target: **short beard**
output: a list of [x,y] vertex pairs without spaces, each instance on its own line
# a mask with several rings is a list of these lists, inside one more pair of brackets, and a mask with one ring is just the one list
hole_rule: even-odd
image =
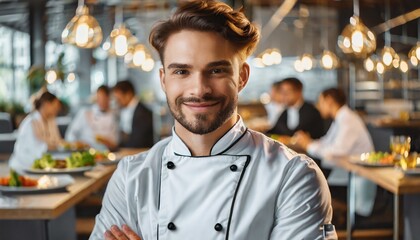
[[[214,131],[224,124],[233,114],[237,104],[237,98],[226,98],[209,96],[205,96],[202,98],[179,98],[175,100],[175,105],[171,104],[168,99],[167,102],[172,115],[184,128],[191,132],[195,134],[203,135]],[[195,122],[188,122],[184,113],[182,112],[181,107],[184,102],[202,102],[204,101],[217,101],[223,105],[227,100],[227,105],[221,109],[218,113],[215,114],[215,118],[211,123],[206,124],[209,119],[209,114],[195,114]]]

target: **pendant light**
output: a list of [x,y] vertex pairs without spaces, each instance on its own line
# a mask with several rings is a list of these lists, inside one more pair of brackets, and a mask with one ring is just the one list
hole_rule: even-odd
[[364,62],[364,67],[366,71],[371,72],[375,70],[376,66],[376,61],[373,57],[373,55],[371,55],[371,56],[365,59]]
[[374,52],[376,48],[376,40],[375,36],[362,22],[359,17],[359,0],[353,0],[354,14],[350,19],[350,23],[344,28],[341,34],[338,38],[338,45],[343,52],[357,58],[364,58]]
[[[397,65],[396,63],[398,60],[398,65],[396,68],[399,66],[399,56],[398,59],[395,59],[396,54],[395,50],[391,47],[391,34],[389,28],[385,33],[385,45],[382,51],[381,52],[381,60],[386,70],[387,69],[392,68],[393,64]],[[386,1],[385,19],[387,23],[390,18],[390,9],[389,0]]]
[[327,25],[329,24],[328,17],[328,11],[327,9],[324,15],[326,20],[324,20],[324,25],[325,27],[321,30],[323,33],[323,37],[322,41],[324,50],[322,54],[320,63],[322,68],[326,70],[330,70],[335,69],[338,65],[338,59],[334,52],[328,50],[329,48],[329,40],[328,27]]
[[127,29],[123,21],[123,10],[121,6],[116,6],[115,11],[115,23],[114,28],[111,32],[109,38],[109,44],[107,44],[108,52],[112,55],[119,56],[117,57],[122,57],[130,51],[134,46],[137,40],[131,33],[129,29]]
[[87,6],[85,6],[83,0],[79,0],[77,9],[76,14],[66,26],[61,35],[63,43],[69,43],[81,48],[95,48],[100,45],[103,37],[102,30],[99,24],[95,18],[89,14],[89,10]]
[[[410,61],[413,66],[417,66],[420,60],[420,42],[418,41],[415,46],[414,45],[410,51],[409,50],[408,57]],[[417,27],[418,27],[417,31],[417,35],[418,35],[417,39],[420,39],[420,18],[417,23]]]

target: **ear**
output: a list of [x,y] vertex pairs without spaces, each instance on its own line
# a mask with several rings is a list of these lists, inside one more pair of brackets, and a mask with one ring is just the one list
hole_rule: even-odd
[[244,62],[241,67],[239,75],[239,92],[245,87],[249,79],[250,68],[248,64],[249,63]]
[[163,91],[166,93],[165,78],[165,72],[163,67],[159,69],[159,73],[161,86]]

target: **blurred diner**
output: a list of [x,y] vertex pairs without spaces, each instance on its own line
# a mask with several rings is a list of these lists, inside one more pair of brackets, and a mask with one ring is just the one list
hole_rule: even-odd
[[14,146],[13,153],[9,161],[10,167],[16,170],[21,171],[25,169],[29,169],[32,165],[33,161],[41,156],[48,151],[57,150],[64,141],[60,135],[55,119],[61,107],[60,100],[53,94],[47,91],[43,92],[39,98],[35,100],[34,105],[35,109],[23,120],[18,130],[18,135]]
[[150,147],[154,144],[153,125],[153,114],[136,96],[135,88],[129,80],[119,81],[113,88],[113,95],[120,108],[119,119],[121,134],[119,147],[137,148],[143,148]]
[[300,131],[308,132],[311,138],[317,139],[324,135],[324,122],[318,110],[310,103],[304,100],[303,95],[303,84],[298,78],[286,78],[281,81],[280,88],[284,103],[287,108],[282,113],[273,127],[267,131],[267,134],[285,135],[291,137],[297,132]]
[[95,97],[96,103],[86,108],[80,109],[70,124],[66,132],[65,139],[70,142],[79,141],[88,144],[89,146],[99,150],[112,150],[117,148],[119,136],[119,129],[115,114],[110,108],[110,90],[107,86],[103,85],[97,89]]
[[[325,136],[315,140],[311,138],[309,134],[302,131],[296,132],[294,136],[297,145],[303,148],[310,156],[321,159],[321,166],[330,186],[346,186],[348,182],[348,172],[331,164],[328,160],[333,157],[358,155],[365,153],[374,151],[373,143],[369,133],[362,119],[346,105],[346,97],[344,92],[337,88],[330,88],[325,90],[320,94],[317,106],[323,118],[327,119],[330,118],[334,120]],[[374,203],[376,191],[376,185],[364,178],[356,177],[356,187],[357,191],[356,198],[356,212],[363,216],[369,216],[372,211]],[[332,192],[332,197],[335,197],[334,188],[331,188]],[[336,196],[345,201],[345,196]]]

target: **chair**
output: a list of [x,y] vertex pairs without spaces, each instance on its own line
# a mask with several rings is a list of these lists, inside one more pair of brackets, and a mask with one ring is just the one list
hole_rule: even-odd
[[0,133],[12,133],[13,131],[13,127],[11,117],[9,113],[4,112],[0,112]]

